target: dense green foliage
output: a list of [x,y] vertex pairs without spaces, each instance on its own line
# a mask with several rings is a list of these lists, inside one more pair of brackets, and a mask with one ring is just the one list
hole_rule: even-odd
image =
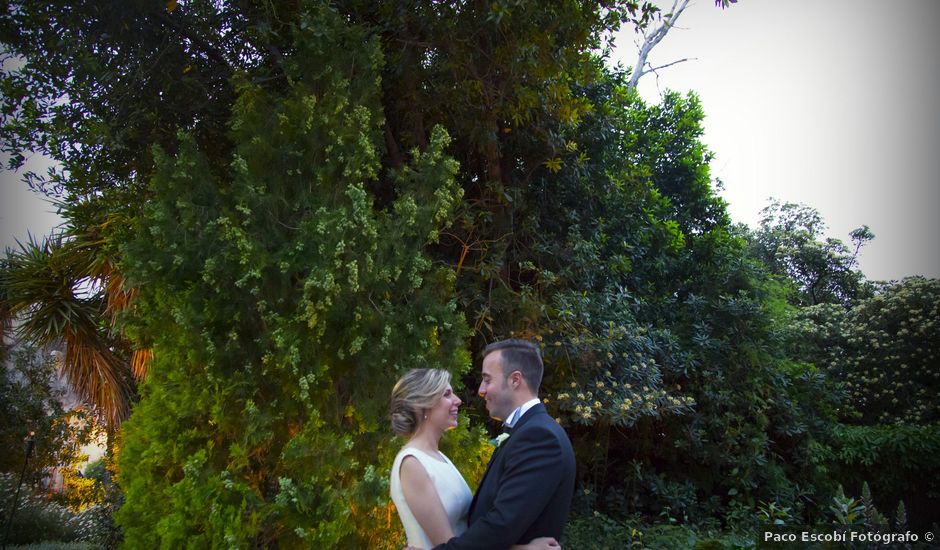
[[[66,410],[63,383],[56,371],[56,361],[31,347],[20,345],[13,350],[5,349],[7,356],[0,370],[0,446],[5,451],[0,454],[0,517],[3,521],[0,536],[4,538],[9,521],[9,539],[0,538],[4,544],[22,544],[53,540],[66,541],[87,539],[84,532],[94,524],[83,510],[98,500],[95,482],[79,474],[77,469],[87,457],[81,448],[95,439],[100,429],[93,415],[79,409]],[[27,449],[26,440],[31,431],[34,442],[28,463],[24,465]],[[18,484],[20,488],[15,516],[11,514]],[[52,494],[42,488],[60,484],[62,489]]]
[[762,212],[760,227],[752,234],[752,252],[775,274],[795,288],[789,297],[793,303],[803,306],[834,302],[849,307],[855,299],[865,296],[870,289],[865,285],[864,276],[858,269],[857,256],[860,248],[875,237],[866,225],[850,232],[854,249],[848,246],[839,239],[824,236],[826,225],[818,211],[807,206],[790,203],[783,203],[773,200]]
[[686,526],[663,524],[658,525],[646,524],[634,517],[623,520],[617,520],[601,514],[595,514],[588,517],[578,518],[570,523],[563,547],[573,550],[608,550],[657,548],[657,549],[710,550],[729,550],[755,547],[754,539],[736,534],[716,534],[698,531]]
[[876,286],[873,296],[856,300],[850,309],[834,304],[821,304],[801,309],[792,323],[793,354],[815,363],[828,377],[834,394],[842,396],[838,414],[842,423],[835,425],[828,454],[831,472],[845,487],[857,492],[864,481],[870,484],[879,509],[893,511],[899,500],[907,504],[912,524],[925,528],[937,520],[936,511],[940,505],[940,489],[933,480],[938,466],[938,407],[936,397],[940,375],[937,359],[940,348],[940,316],[940,280],[917,277]]
[[73,541],[78,538],[76,514],[60,504],[52,503],[34,491],[28,484],[20,490],[16,515],[11,517],[11,509],[18,482],[18,475],[3,473],[0,476],[0,512],[4,521],[3,528],[7,528],[7,520],[10,520],[9,539],[3,540],[3,544],[24,544],[40,542],[44,540]]
[[836,463],[847,469],[856,470],[852,475],[866,479],[857,470],[861,470],[876,481],[875,493],[897,493],[899,488],[909,487],[915,483],[922,483],[921,489],[929,496],[936,498],[940,495],[934,481],[920,478],[921,472],[934,471],[940,466],[940,426],[935,424],[926,426],[845,426],[838,429],[838,444],[833,450],[836,456]]
[[[247,83],[241,84],[231,124],[235,150],[228,166],[212,165],[186,134],[175,156],[157,150],[151,200],[124,250],[123,272],[140,291],[127,332],[154,347],[155,362],[142,388],[143,397],[126,426],[119,470],[127,499],[119,514],[127,545],[206,546],[225,540],[228,545],[343,546],[396,544],[387,531],[387,468],[397,448],[386,423],[389,389],[404,370],[423,365],[465,372],[470,363],[464,347],[466,329],[453,300],[453,274],[432,263],[422,249],[437,240],[439,227],[461,197],[452,177],[457,165],[442,152],[449,142],[443,130],[434,130],[427,148],[394,174],[396,199],[385,209],[378,209],[366,187],[378,175],[381,122],[376,71],[379,60],[375,41],[325,8],[314,8],[302,15],[295,35],[297,54],[286,68],[291,85],[279,96]],[[447,439],[471,479],[478,477],[482,438],[462,429]]]
[[[63,547],[79,549],[90,548],[114,547],[115,539],[102,536],[108,527],[102,525],[102,519],[99,508],[95,506],[78,511],[49,499],[48,495],[26,483],[20,488],[15,515],[11,515],[11,509],[18,482],[18,476],[7,473],[0,473],[0,516],[4,521],[3,526],[4,531],[9,526],[9,538],[0,538],[4,545],[23,545],[28,548],[34,545],[44,548],[55,548],[58,543]],[[0,536],[5,536],[7,532],[3,531]]]
[[870,425],[900,423],[926,425],[940,421],[940,409],[936,399],[940,377],[940,280],[911,277],[898,282],[885,284],[869,298],[857,300],[849,310],[837,305],[823,304],[802,309],[794,323],[796,351],[828,372],[834,380],[843,384],[849,398],[841,415],[846,422]]
[[876,426],[845,426],[837,429],[833,451],[832,469],[833,475],[855,494],[861,493],[863,482],[871,486],[872,501],[878,509],[889,513],[894,511],[899,505],[904,507],[911,526],[925,530],[938,521],[937,510],[940,505],[940,484],[934,474],[940,467],[940,426],[933,424],[924,426],[904,425]]
[[88,483],[78,522],[79,539],[102,548],[114,548],[119,547],[123,539],[121,529],[115,524],[114,513],[121,505],[124,499],[123,494],[114,479],[113,469],[114,467],[111,455],[105,457],[87,464],[83,472],[83,480]]
[[80,447],[90,439],[96,427],[90,416],[78,411],[66,411],[62,404],[63,391],[57,382],[54,361],[30,347],[11,352],[6,364],[0,366],[0,415],[3,419],[0,429],[0,446],[4,451],[0,456],[0,472],[7,472],[19,476],[23,469],[25,457],[27,435],[33,433],[34,445],[29,462],[27,483],[37,480],[48,470],[59,467],[69,469],[81,460]]
[[[649,106],[627,87],[628,76],[604,66],[610,32],[622,25],[645,26],[658,11],[652,5],[584,1],[408,2],[134,2],[17,2],[0,17],[0,39],[26,63],[3,74],[2,143],[8,152],[42,149],[63,167],[43,187],[63,200],[73,242],[102,262],[101,288],[118,288],[119,323],[94,322],[121,350],[153,350],[153,361],[120,444],[119,480],[127,498],[118,515],[127,546],[401,547],[401,531],[388,498],[387,469],[398,446],[386,426],[388,392],[397,376],[414,365],[448,368],[468,405],[478,381],[469,359],[489,341],[515,334],[542,342],[547,367],[541,396],[575,443],[580,478],[568,545],[734,546],[760,525],[774,519],[794,524],[833,520],[831,507],[852,504],[834,485],[840,480],[853,495],[865,478],[884,499],[909,498],[912,480],[930,470],[936,417],[937,282],[912,279],[879,288],[864,282],[854,257],[871,235],[865,228],[852,233],[855,249],[823,236],[823,220],[807,206],[773,204],[756,232],[733,226],[712,184],[698,99],[671,93]],[[445,437],[444,448],[474,486],[487,456],[481,407],[468,406],[469,418]],[[887,490],[874,449],[906,454],[895,489]],[[859,424],[895,422],[926,425],[927,443],[915,444],[917,427],[846,428],[836,421]],[[1,284],[0,313],[23,295]]]
[[786,306],[781,288],[768,279],[760,264],[748,258],[746,241],[730,224],[721,201],[711,191],[707,162],[710,157],[700,142],[702,111],[696,99],[668,95],[659,106],[646,106],[623,88],[623,80],[613,76],[584,91],[598,106],[579,128],[577,142],[590,160],[543,178],[545,201],[538,212],[541,277],[553,281],[541,289],[545,302],[546,353],[555,367],[549,397],[567,421],[582,460],[581,506],[621,517],[634,512],[672,522],[738,523],[734,510],[754,508],[759,500],[786,502],[800,511],[811,502],[805,487],[825,486],[813,449],[817,439],[824,436],[831,409],[821,377],[811,369],[787,362],[779,325]]

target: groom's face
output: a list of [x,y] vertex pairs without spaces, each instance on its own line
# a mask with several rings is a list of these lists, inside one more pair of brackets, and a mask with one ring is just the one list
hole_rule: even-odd
[[488,354],[483,360],[482,371],[482,379],[478,393],[485,401],[487,410],[492,418],[504,421],[515,408],[513,395],[504,372],[501,349]]

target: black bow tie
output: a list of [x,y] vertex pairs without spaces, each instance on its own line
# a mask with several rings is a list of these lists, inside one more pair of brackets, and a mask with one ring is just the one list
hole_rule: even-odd
[[512,434],[514,428],[513,427],[505,426],[503,428],[503,433],[508,434],[506,435],[511,435],[511,432]]

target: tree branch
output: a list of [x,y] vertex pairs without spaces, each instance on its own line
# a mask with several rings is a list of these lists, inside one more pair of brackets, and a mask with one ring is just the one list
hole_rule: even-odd
[[693,60],[697,60],[697,58],[684,58],[679,60],[656,67],[652,67],[648,70],[644,72],[644,74],[652,72],[654,73],[659,70],[684,62]]
[[[670,12],[664,19],[662,24],[648,32],[644,32],[644,41],[640,48],[637,61],[634,66],[633,74],[628,85],[628,89],[635,89],[640,78],[644,75],[657,69],[644,69],[648,64],[647,59],[650,52],[655,46],[659,44],[676,22],[688,5],[690,0],[674,0],[672,8]],[[668,65],[658,68],[664,68]]]
[[226,69],[229,74],[233,72],[233,69],[226,58],[216,47],[212,45],[196,33],[186,25],[161,11],[159,10],[153,12],[154,17],[168,26],[180,33],[181,36],[189,40],[211,59],[215,61]]

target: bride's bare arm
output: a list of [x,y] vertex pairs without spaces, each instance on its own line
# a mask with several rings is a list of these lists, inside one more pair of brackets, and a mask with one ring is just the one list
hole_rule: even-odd
[[443,544],[454,536],[442,504],[435,488],[425,469],[415,457],[409,455],[403,459],[400,468],[400,478],[403,493],[408,506],[418,522],[430,540],[434,545]]

